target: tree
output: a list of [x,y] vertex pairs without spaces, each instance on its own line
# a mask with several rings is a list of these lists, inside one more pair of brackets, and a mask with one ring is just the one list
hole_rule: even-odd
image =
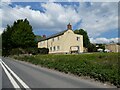
[[44,37],[37,35],[36,34],[35,41],[37,42]]
[[35,45],[35,36],[33,32],[32,31],[32,26],[30,25],[28,20],[26,19],[24,20],[17,20],[17,22],[14,22],[13,27],[12,28],[13,32],[11,36],[11,38],[14,44],[14,47],[18,48],[17,47],[25,48],[30,47],[34,47]]
[[74,33],[77,34],[83,35],[83,46],[87,48],[90,46],[90,41],[86,31],[82,29],[78,29],[80,30],[75,30]]
[[12,31],[12,30],[10,26],[8,24],[6,30],[4,30],[1,36],[2,36],[2,54],[5,55],[9,55],[9,51],[11,50],[13,46],[12,45],[12,41],[10,35],[11,37]]
[[11,26],[7,25],[7,28],[3,31],[2,36],[2,53],[4,56],[9,55],[11,50],[17,48],[24,48],[35,47],[36,45],[35,40],[35,36],[33,32],[32,31],[32,26],[30,25],[28,20],[26,19],[24,20],[19,20],[15,21],[13,25]]
[[88,52],[97,52],[97,50],[96,45],[95,45],[91,43],[90,44],[88,48]]

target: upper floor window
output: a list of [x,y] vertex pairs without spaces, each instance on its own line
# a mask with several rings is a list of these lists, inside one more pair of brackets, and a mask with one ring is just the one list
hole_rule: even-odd
[[59,41],[59,36],[57,38]]
[[54,41],[54,38],[52,38],[52,41]]
[[80,41],[80,37],[77,37],[77,41]]

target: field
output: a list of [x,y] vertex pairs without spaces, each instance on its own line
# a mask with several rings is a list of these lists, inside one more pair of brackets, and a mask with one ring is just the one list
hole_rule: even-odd
[[118,53],[95,53],[93,54],[87,54],[71,55],[42,55],[26,56],[14,56],[14,58],[20,60],[28,62],[45,67],[54,69],[62,72],[69,73],[80,76],[89,76],[91,78],[95,78],[93,79],[98,80],[102,82],[109,82],[117,86],[118,87],[120,87],[120,73],[118,58]]

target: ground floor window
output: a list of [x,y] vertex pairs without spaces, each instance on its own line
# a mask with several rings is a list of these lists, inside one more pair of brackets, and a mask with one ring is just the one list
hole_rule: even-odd
[[56,49],[54,45],[53,49],[55,52]]
[[57,50],[60,50],[60,46],[57,46]]
[[52,51],[52,47],[50,47],[50,51]]
[[49,50],[51,51],[55,51],[60,50],[60,46],[52,46],[54,47],[50,47]]

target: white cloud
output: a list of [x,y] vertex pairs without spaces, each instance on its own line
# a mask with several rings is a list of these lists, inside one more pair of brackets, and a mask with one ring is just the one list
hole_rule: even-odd
[[66,25],[70,22],[73,24],[74,24],[79,21],[79,16],[75,10],[71,7],[69,7],[65,8],[60,5],[61,4],[51,3],[45,3],[47,4],[42,4],[42,7],[46,10],[45,13],[43,13],[37,10],[32,10],[30,6],[23,7],[19,6],[17,6],[13,8],[9,6],[3,6],[2,11],[3,9],[3,27],[5,27],[7,23],[8,24],[12,24],[14,20],[21,19],[28,18],[28,19],[32,25],[34,29],[46,29],[51,30],[49,29],[54,30],[62,30],[66,29]]
[[[77,12],[74,7],[70,6],[67,6],[65,7],[60,4],[56,3],[44,3],[42,4],[42,8],[44,8],[44,12],[46,13],[41,12],[38,10],[34,10],[29,6],[24,7],[20,6],[17,6],[17,5],[13,8],[7,5],[9,3],[3,4],[2,9],[0,9],[2,11],[2,15],[3,27],[1,28],[5,28],[7,24],[11,24],[18,19],[22,19],[26,18],[31,22],[29,23],[33,26],[34,30],[46,30],[61,31],[66,29],[66,25],[70,22],[74,25],[82,19],[82,22],[80,26],[77,27],[81,28],[86,29],[92,42],[109,42],[109,40],[105,38],[101,38],[93,39],[105,32],[107,32],[116,29],[117,31],[118,23],[118,3],[109,3],[111,2],[103,3],[91,2],[89,8],[88,5],[87,6],[85,2],[80,3],[80,6],[77,7]],[[115,40],[117,39],[112,39]]]
[[119,0],[0,0],[3,2],[9,2],[7,1],[16,2],[119,2]]
[[4,29],[5,28],[0,27],[0,35],[1,35]]
[[91,43],[108,43],[112,42],[117,43],[119,42],[120,44],[119,40],[120,42],[120,38],[112,38],[108,39],[103,37],[99,38],[95,38],[97,39],[91,38],[90,39]]
[[109,2],[103,3],[94,3],[96,2],[92,3],[90,7],[87,7],[85,3],[80,3],[80,7],[78,8],[79,10],[79,16],[80,14],[82,18],[82,22],[83,22],[81,26],[79,27],[82,28],[83,28],[87,30],[89,34],[90,37],[94,37],[92,36],[96,37],[107,31],[109,31],[115,29],[117,30],[118,26],[118,3],[107,3]]
[[55,25],[55,27],[60,27],[58,26],[65,27],[66,25],[67,24],[70,22],[73,24],[74,24],[80,20],[79,16],[75,10],[71,7],[66,7],[66,8],[61,5],[61,4],[52,3],[49,3],[41,5],[44,6],[42,7],[46,9],[45,13]]
[[7,4],[5,5],[11,4],[11,0],[1,0],[0,4],[3,5],[4,5]]
[[3,2],[11,2],[11,0],[0,0]]

